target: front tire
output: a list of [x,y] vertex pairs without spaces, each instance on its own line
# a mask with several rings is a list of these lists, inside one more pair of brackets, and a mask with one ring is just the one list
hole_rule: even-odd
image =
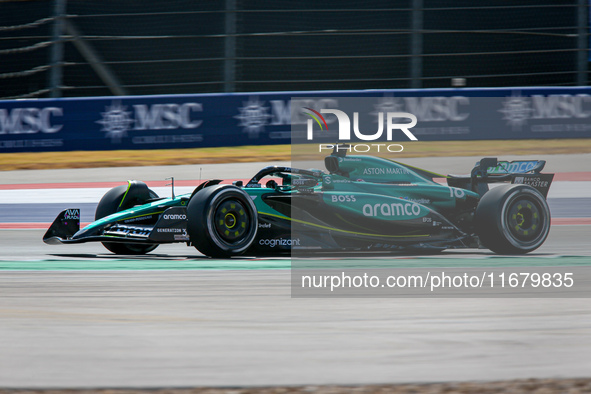
[[[150,189],[142,182],[134,181],[129,184],[116,187],[107,192],[100,201],[97,207],[95,215],[95,220],[97,220],[120,211],[131,208],[134,206],[143,204],[147,201],[159,197],[156,193]],[[123,255],[136,255],[145,254],[150,252],[157,248],[158,244],[144,244],[126,243],[102,242],[104,247],[113,253]]]
[[526,185],[503,185],[494,188],[485,194],[480,201],[475,212],[475,220],[477,233],[483,245],[498,254],[523,254],[528,253],[540,247],[546,239],[550,228],[550,213],[548,205],[544,197],[535,189]]
[[216,185],[201,190],[194,195],[188,204],[187,211],[188,224],[187,228],[190,239],[195,248],[205,255],[218,258],[226,258],[244,253],[251,245],[255,239],[258,227],[258,219],[256,207],[248,194],[240,188],[230,185]]

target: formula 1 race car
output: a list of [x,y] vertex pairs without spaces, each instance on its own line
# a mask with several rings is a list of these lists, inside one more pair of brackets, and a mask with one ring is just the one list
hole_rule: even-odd
[[[146,254],[162,243],[184,243],[211,257],[228,257],[244,254],[253,255],[278,254],[299,251],[379,251],[436,252],[452,248],[473,248],[484,247],[501,254],[522,254],[530,252],[541,246],[547,237],[550,226],[550,214],[546,198],[554,174],[541,174],[545,161],[498,162],[496,158],[484,158],[478,162],[469,175],[441,175],[390,160],[371,156],[350,156],[336,150],[324,160],[328,172],[274,166],[263,168],[248,183],[221,184],[221,180],[211,180],[201,183],[192,193],[169,198],[160,198],[143,182],[131,181],[106,193],[97,206],[95,221],[80,230],[80,209],[70,209],[62,211],[42,238],[48,244],[100,241],[110,251],[117,254]],[[447,181],[447,186],[436,182],[437,177]]]

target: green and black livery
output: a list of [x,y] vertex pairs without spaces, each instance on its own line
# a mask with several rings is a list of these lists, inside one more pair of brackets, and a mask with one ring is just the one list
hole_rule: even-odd
[[541,174],[545,161],[498,162],[496,158],[481,159],[467,176],[442,175],[387,159],[369,156],[349,156],[335,151],[325,159],[326,171],[271,166],[262,169],[247,183],[222,184],[220,180],[211,180],[201,183],[192,193],[160,199],[144,182],[134,181],[112,189],[99,202],[94,221],[80,230],[80,209],[71,209],[61,212],[42,239],[48,244],[98,241],[115,254],[145,254],[165,243],[184,243],[211,257],[229,257],[244,254],[250,255],[287,254],[291,252],[350,251],[438,252],[446,249],[483,247],[502,254],[523,254],[537,249],[546,239],[550,226],[550,213],[546,198],[554,174]]

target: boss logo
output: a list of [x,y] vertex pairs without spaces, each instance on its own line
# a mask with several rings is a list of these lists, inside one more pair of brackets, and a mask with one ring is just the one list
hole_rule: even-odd
[[331,198],[332,202],[356,202],[356,198],[355,195],[332,195]]

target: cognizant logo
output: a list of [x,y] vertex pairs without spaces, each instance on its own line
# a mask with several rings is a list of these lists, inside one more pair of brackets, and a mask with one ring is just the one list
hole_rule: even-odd
[[295,238],[293,239],[278,238],[276,239],[262,239],[259,241],[259,245],[266,246],[273,248],[276,246],[300,246],[300,239]]

